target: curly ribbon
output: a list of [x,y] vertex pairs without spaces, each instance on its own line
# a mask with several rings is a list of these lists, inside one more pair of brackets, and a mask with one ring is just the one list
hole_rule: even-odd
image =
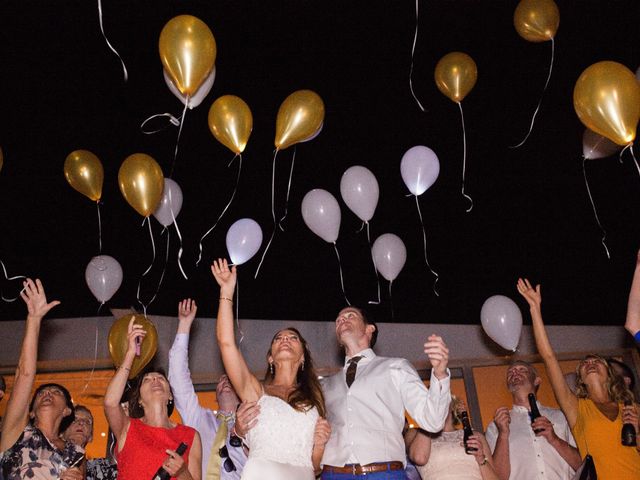
[[[148,307],[155,299],[164,275],[164,269],[159,283],[158,288],[156,292],[148,303],[143,303],[140,297],[141,284],[143,279],[149,272],[152,268],[155,261],[156,255],[156,250],[151,227],[151,222],[149,217],[145,217],[143,221],[142,226],[147,222],[148,226],[152,249],[153,258],[151,263],[144,273],[142,275],[138,283],[136,295],[136,299],[143,309],[143,313],[146,318],[147,314],[146,312]],[[168,247],[167,249],[167,255],[168,253]],[[165,267],[166,270],[166,264]]]
[[419,13],[418,9],[419,5],[419,0],[416,0],[415,4],[416,16],[416,24],[413,42],[411,53],[411,61],[409,77],[409,84],[411,93],[417,104],[422,111],[425,112],[425,109],[417,97],[413,89],[412,76],[414,68],[414,57],[418,34],[419,17]]
[[[1,259],[0,261],[0,265],[2,268],[5,280],[10,281],[16,280],[19,279],[26,279],[26,276],[20,275],[9,277],[8,276],[6,268]],[[4,301],[8,303],[14,302],[16,300],[21,296],[19,295],[14,298],[7,298],[3,296],[5,295],[0,295],[0,298]],[[20,292],[20,293],[25,290],[23,288]]]
[[555,45],[554,40],[555,39],[551,38],[551,57],[549,70],[548,74],[543,90],[541,94],[536,108],[533,114],[528,132],[522,141],[516,145],[508,147],[514,149],[519,147],[525,144],[529,137],[532,132],[536,117],[539,111],[545,93],[548,87],[552,73],[554,60],[554,55]]
[[178,154],[179,144],[184,123],[185,123],[188,106],[190,97],[187,95],[184,107],[183,112],[180,118],[181,118],[180,124],[176,140],[176,145],[174,150],[174,154],[170,172],[169,178],[172,178],[177,157]]
[[[167,112],[153,115],[144,120],[140,126],[140,129],[143,134],[148,135],[154,134],[164,130],[170,125],[173,125],[177,127],[181,125],[181,121],[182,117],[178,118]],[[145,125],[152,120],[156,118],[160,118],[163,117],[167,117],[170,122],[158,129],[152,130],[145,130]]]
[[629,143],[629,144],[625,146],[622,150],[619,155],[619,159],[622,164],[622,156],[624,152],[625,152],[628,148],[631,153],[633,160],[639,175],[640,177],[640,167],[635,156],[633,149],[633,143]]
[[416,203],[423,234],[423,243],[424,255],[425,261],[427,266],[431,272],[435,277],[433,285],[433,290],[436,296],[440,296],[436,288],[436,285],[439,280],[439,275],[434,271],[430,265],[427,254],[427,243],[426,230],[424,225],[423,218],[419,204],[418,197],[419,196],[415,195]]
[[101,0],[98,0],[98,4],[99,22],[101,31],[107,45],[113,53],[117,56],[121,63],[123,70],[124,81],[127,82],[128,80],[128,74],[126,66],[123,60],[115,48],[111,44],[108,39],[105,33],[103,23],[103,17]]
[[99,240],[99,252],[101,255],[102,251],[102,233],[101,220],[100,207],[100,203],[99,199],[96,203],[97,209],[98,226]]
[[256,279],[258,275],[266,255],[274,238],[275,234],[277,230],[277,224],[275,212],[274,194],[275,186],[275,161],[279,151],[277,148],[274,152],[274,155],[272,163],[272,171],[271,194],[271,209],[273,221],[273,230],[269,240],[264,250],[254,276],[254,279]]
[[466,164],[467,149],[466,144],[466,132],[463,111],[461,102],[457,102],[460,110],[462,126],[463,136],[463,158],[462,181],[462,186],[461,190],[462,196],[469,200],[470,204],[469,208],[465,211],[468,213],[473,209],[473,201],[471,197],[465,193]]
[[389,297],[390,301],[391,315],[393,321],[395,318],[393,302],[392,293],[392,285],[393,281],[391,281],[390,280],[388,289],[389,291]]
[[236,322],[238,330],[239,335],[240,333],[240,338],[238,342],[239,347],[242,343],[244,339],[244,333],[240,325],[239,318],[239,281],[237,277],[236,279],[236,288],[235,292],[236,298],[235,305],[236,303]]
[[285,219],[287,215],[288,211],[288,203],[289,199],[293,173],[295,162],[296,156],[297,146],[294,146],[294,150],[293,155],[288,182],[284,211],[284,215],[280,218],[278,222],[278,226],[282,232],[285,229],[282,227],[282,223]]
[[583,155],[583,162],[582,166],[583,174],[584,179],[586,188],[592,208],[597,224],[600,229],[602,234],[601,241],[608,259],[610,259],[610,253],[606,244],[606,231],[601,224],[596,208],[590,189],[587,177],[586,170],[586,164],[587,160]]
[[[169,188],[169,207],[171,215],[178,237],[180,245],[177,258],[177,262],[180,270],[186,281],[188,278],[181,264],[181,259],[183,252],[183,243],[182,238],[173,209],[172,198],[172,194]],[[168,259],[169,243],[169,233],[167,239],[167,257]],[[166,269],[166,262],[165,267]]]
[[97,362],[98,346],[99,331],[98,326],[98,320],[96,317],[95,324],[95,334],[94,355],[94,359],[91,371],[80,394],[80,398],[85,393],[93,377],[95,370]]
[[203,242],[206,237],[213,231],[232,203],[236,194],[239,184],[240,177],[241,173],[242,161],[242,154],[236,154],[228,165],[229,168],[235,159],[235,158],[239,157],[239,162],[238,173],[237,173],[235,186],[231,197],[221,213],[214,224],[201,238],[199,244],[199,255],[195,265],[199,264],[202,258],[203,250]]
[[334,249],[336,254],[339,268],[340,279],[342,291],[343,295],[348,306],[352,306],[348,299],[346,295],[344,285],[343,274],[341,264],[340,256],[338,251],[336,242],[333,242]]
[[369,249],[371,256],[372,262],[376,276],[377,286],[377,293],[378,301],[369,301],[368,304],[377,305],[381,303],[380,282],[379,274],[377,268],[372,248],[370,236],[369,224],[368,221],[363,222],[363,228],[366,224],[366,230]]

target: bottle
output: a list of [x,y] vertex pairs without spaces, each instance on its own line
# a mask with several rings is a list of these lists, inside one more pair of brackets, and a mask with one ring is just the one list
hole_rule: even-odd
[[[636,446],[637,442],[636,441],[636,431],[634,425],[629,423],[624,423],[622,427],[621,434],[621,442],[623,446]],[[625,406],[631,406],[632,402],[627,399],[624,403]]]
[[468,447],[467,442],[470,436],[473,435],[473,431],[471,427],[467,411],[463,410],[458,412],[458,416],[460,419],[463,426],[464,431],[463,440],[465,451],[467,454],[471,454],[478,449],[473,447]]
[[[171,476],[161,465],[157,471],[152,478],[152,480],[170,480]],[[181,442],[175,451],[178,455],[182,456],[188,447],[185,443]]]
[[[541,414],[538,408],[535,394],[533,393],[529,393],[528,395],[528,399],[530,407],[530,418],[532,423],[537,418],[541,416]],[[539,429],[534,429],[534,433],[539,433],[543,430]]]

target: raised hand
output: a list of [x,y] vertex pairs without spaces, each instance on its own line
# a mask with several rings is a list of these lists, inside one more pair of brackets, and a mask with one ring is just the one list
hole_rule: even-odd
[[192,323],[195,318],[197,311],[197,306],[195,300],[189,299],[184,299],[179,303],[178,308],[178,317],[180,323],[185,323],[189,325]]
[[23,283],[23,290],[20,295],[27,305],[29,317],[40,319],[45,315],[54,307],[60,304],[58,300],[47,303],[46,295],[42,284],[40,280],[36,278],[35,283],[32,279],[28,278]]
[[436,378],[441,379],[447,377],[447,369],[449,354],[449,350],[441,337],[433,334],[428,337],[428,341],[424,345],[424,351],[427,355],[432,366]]
[[128,346],[126,355],[136,356],[137,348],[142,342],[147,333],[140,324],[134,324],[135,318],[133,315],[128,325]]
[[234,265],[230,270],[226,259],[218,259],[213,262],[211,266],[211,270],[214,277],[220,287],[220,294],[231,298],[235,290],[236,280],[236,268]]
[[538,283],[534,289],[528,279],[519,278],[517,284],[517,290],[525,299],[528,302],[531,309],[540,309],[542,299],[541,298],[541,287]]
[[500,407],[495,411],[494,421],[500,434],[509,434],[510,428],[509,426],[511,421],[510,415],[509,411],[507,407]]

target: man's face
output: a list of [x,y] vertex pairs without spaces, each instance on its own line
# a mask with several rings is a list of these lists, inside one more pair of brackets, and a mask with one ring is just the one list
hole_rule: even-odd
[[220,410],[226,412],[235,412],[236,409],[239,403],[239,399],[228,378],[226,375],[222,375],[219,380],[216,389],[216,395],[219,407]]
[[534,393],[536,384],[540,382],[528,366],[520,364],[516,364],[509,367],[507,371],[506,379],[508,388],[511,393],[514,393],[519,390],[522,389],[529,393]]
[[343,344],[349,339],[353,339],[357,340],[367,336],[370,343],[371,335],[372,334],[367,331],[375,327],[366,325],[360,312],[356,309],[352,307],[347,307],[340,311],[335,321],[336,335],[340,343]]
[[63,439],[73,443],[84,448],[86,444],[92,441],[93,433],[93,419],[90,413],[83,410],[77,410],[75,413],[75,419],[62,435]]

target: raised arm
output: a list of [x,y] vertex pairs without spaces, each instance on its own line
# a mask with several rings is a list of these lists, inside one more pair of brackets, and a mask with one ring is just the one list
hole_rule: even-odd
[[213,262],[211,269],[213,275],[220,288],[219,305],[216,328],[217,339],[226,373],[231,381],[235,390],[242,401],[254,401],[258,400],[262,392],[260,384],[255,376],[251,374],[242,354],[236,344],[234,328],[233,298],[236,282],[236,266],[230,270],[226,259],[219,259]]
[[8,402],[2,426],[2,435],[0,441],[0,451],[5,451],[15,443],[24,429],[28,422],[29,408],[29,397],[35,381],[38,347],[38,341],[42,319],[50,309],[58,305],[59,301],[47,302],[45,291],[39,279],[34,280],[28,279],[23,282],[24,288],[20,294],[27,306],[28,312],[23,340],[19,359],[15,374],[15,379],[11,395]]
[[125,440],[129,425],[129,418],[125,413],[120,403],[136,353],[136,339],[139,338],[142,343],[146,334],[141,325],[134,324],[135,318],[133,315],[128,326],[128,346],[122,363],[117,369],[108,386],[104,399],[104,410],[108,423],[116,438],[120,449],[124,446]]
[[541,288],[539,284],[534,289],[528,280],[520,278],[517,284],[518,291],[529,303],[532,320],[534,335],[538,351],[544,362],[547,373],[556,399],[567,419],[570,427],[575,425],[577,418],[578,400],[567,384],[555,353],[548,338],[541,314]]
[[636,260],[636,265],[631,286],[629,295],[625,327],[630,334],[635,338],[636,342],[640,343],[640,252],[639,250]]

